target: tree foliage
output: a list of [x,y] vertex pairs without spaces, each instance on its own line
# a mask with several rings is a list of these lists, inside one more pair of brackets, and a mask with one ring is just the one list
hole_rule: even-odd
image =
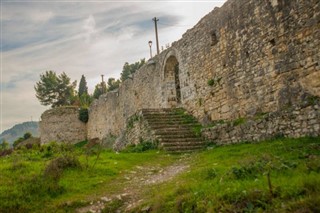
[[84,94],[87,94],[88,96],[88,89],[86,79],[84,75],[82,75],[81,78],[79,85],[78,94],[79,98],[80,97]]
[[76,81],[75,81],[71,83],[70,78],[63,72],[62,74],[58,75],[53,71],[46,71],[45,73],[40,75],[40,81],[36,83],[35,87],[34,87],[36,92],[36,96],[39,100],[41,104],[46,106],[50,104],[52,108],[62,106],[70,105],[74,102],[75,98],[74,99],[75,93]]
[[30,132],[26,132],[23,136],[24,140],[26,140],[32,137],[32,134]]
[[120,82],[120,80],[119,79],[115,80],[115,78],[109,78],[107,82],[107,89],[108,93],[110,91],[116,90],[115,89],[119,88]]
[[107,92],[107,88],[105,83],[103,80],[102,82],[96,85],[95,88],[93,95],[94,98],[97,99],[99,98],[99,96]]
[[9,143],[5,140],[3,140],[1,144],[0,142],[0,150],[4,150],[9,149]]
[[145,64],[145,59],[141,59],[141,60],[132,64],[130,64],[127,62],[124,64],[120,79],[121,79],[122,82],[127,79],[128,79],[130,75],[134,74],[137,70]]

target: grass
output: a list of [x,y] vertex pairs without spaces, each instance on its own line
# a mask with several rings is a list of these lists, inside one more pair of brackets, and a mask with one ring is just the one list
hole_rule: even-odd
[[[100,196],[120,190],[123,186],[122,182],[124,179],[124,174],[137,166],[146,166],[155,164],[159,164],[164,166],[173,162],[178,157],[174,156],[167,156],[167,154],[154,150],[141,153],[119,153],[103,150],[95,167],[85,168],[87,157],[84,152],[83,148],[62,149],[55,145],[46,147],[41,150],[23,150],[15,151],[13,155],[0,158],[0,212],[43,212],[43,208],[48,212],[56,212],[58,209],[64,212],[68,211],[73,212],[74,208],[85,205],[91,200],[97,199]],[[50,167],[55,160],[68,155],[72,155],[79,161],[82,166],[67,166],[74,164],[67,162],[66,166]],[[92,165],[97,156],[89,156],[89,164]],[[48,168],[53,168],[53,172],[49,173],[54,175],[47,175]],[[55,176],[56,172],[61,172],[58,178]],[[63,168],[63,173],[58,169]]]
[[[188,170],[168,182],[147,187],[141,189],[143,202],[132,211],[137,213],[143,209],[148,209],[152,212],[319,212],[320,194],[320,138],[311,138],[289,139],[280,138],[251,145],[246,143],[215,148],[210,150],[190,154],[186,163],[191,166]],[[86,168],[87,158],[91,166],[96,159],[95,155],[85,156],[85,141],[74,147],[65,147],[52,144],[35,150],[16,150],[12,155],[0,158],[0,212],[56,212],[74,212],[76,208],[87,205],[92,201],[108,194],[116,194],[122,191],[128,182],[124,177],[137,166],[148,167],[158,165],[162,168],[179,162],[183,159],[180,155],[171,155],[157,150],[135,153],[129,151],[118,153],[106,150],[102,150],[95,166]],[[124,203],[120,200],[115,200],[102,212],[113,212]],[[52,171],[60,172],[57,176]]]
[[276,212],[320,212],[320,138],[302,138],[300,139],[281,139],[255,144],[242,144],[220,147],[193,155],[192,158],[190,172],[181,175],[171,182],[146,190],[145,195],[145,202],[133,212],[137,212],[145,206],[149,206],[152,210],[151,212]]

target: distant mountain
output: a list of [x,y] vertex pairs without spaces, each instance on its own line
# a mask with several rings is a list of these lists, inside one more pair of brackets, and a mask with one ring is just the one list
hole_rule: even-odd
[[39,137],[38,122],[30,121],[31,122],[26,122],[19,124],[18,124],[7,130],[3,131],[0,135],[0,142],[4,141],[2,140],[4,139],[10,143],[11,144],[17,139],[20,137],[22,137],[26,132],[30,132],[31,133],[33,137]]

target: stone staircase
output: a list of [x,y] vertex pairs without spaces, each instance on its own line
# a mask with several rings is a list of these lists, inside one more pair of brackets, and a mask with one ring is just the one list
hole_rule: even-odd
[[174,108],[172,109],[142,109],[142,115],[148,124],[150,128],[154,133],[159,142],[160,147],[167,151],[180,153],[181,152],[190,152],[203,149],[205,147],[205,143],[204,139],[200,135],[200,131],[201,125],[197,121],[197,120],[190,115],[186,114],[184,110],[180,108]]

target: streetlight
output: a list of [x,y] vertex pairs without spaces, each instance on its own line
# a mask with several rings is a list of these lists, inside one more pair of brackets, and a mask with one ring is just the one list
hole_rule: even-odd
[[152,41],[149,41],[148,44],[149,44],[150,52],[150,58],[152,58],[152,48],[151,50],[152,45]]

